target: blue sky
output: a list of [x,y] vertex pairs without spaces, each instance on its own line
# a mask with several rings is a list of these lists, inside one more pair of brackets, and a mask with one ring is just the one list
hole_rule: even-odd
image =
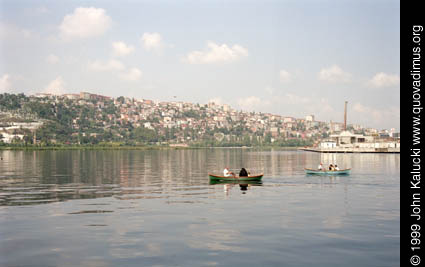
[[125,96],[163,101],[172,100],[203,103],[213,100],[243,110],[268,112],[301,118],[312,113],[320,121],[343,121],[344,100],[349,102],[348,122],[376,128],[399,128],[400,114],[400,87],[399,83],[400,63],[400,7],[398,1],[97,1],[0,1],[0,92],[18,93],[50,92],[59,94],[86,91],[112,96]]

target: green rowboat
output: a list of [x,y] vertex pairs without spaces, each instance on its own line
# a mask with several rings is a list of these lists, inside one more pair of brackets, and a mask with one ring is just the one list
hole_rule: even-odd
[[246,177],[232,176],[227,176],[229,177],[219,175],[211,174],[209,174],[210,181],[261,181],[263,174],[255,175],[251,175]]
[[351,169],[350,168],[346,169],[339,170],[333,171],[327,170],[323,170],[311,169],[305,168],[306,174],[324,175],[346,175],[350,174]]

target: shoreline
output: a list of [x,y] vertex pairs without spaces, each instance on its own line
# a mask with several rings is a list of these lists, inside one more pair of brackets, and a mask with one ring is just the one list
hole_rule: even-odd
[[159,146],[15,146],[0,146],[0,151],[36,151],[59,150],[177,150],[200,149],[255,149],[269,149],[284,150],[288,151],[293,150],[299,150],[301,147],[289,147],[267,146],[243,147],[195,147],[181,147]]
[[299,148],[299,150],[307,151],[311,152],[320,153],[396,153],[400,154],[400,148],[324,148],[326,149],[320,148],[313,148],[309,147],[307,148]]

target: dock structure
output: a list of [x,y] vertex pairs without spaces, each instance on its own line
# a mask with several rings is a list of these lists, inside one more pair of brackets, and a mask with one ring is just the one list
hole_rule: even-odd
[[353,134],[347,131],[344,131],[339,134],[335,134],[330,136],[330,138],[322,140],[317,146],[311,147],[301,148],[302,150],[309,151],[324,153],[400,153],[400,140],[385,140],[377,139],[372,136],[368,136]]

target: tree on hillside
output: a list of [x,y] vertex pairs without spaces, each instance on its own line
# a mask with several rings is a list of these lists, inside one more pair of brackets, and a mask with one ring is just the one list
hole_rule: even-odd
[[151,142],[156,142],[158,141],[158,137],[155,131],[147,128],[141,127],[137,127],[139,128],[135,128],[131,133],[131,137],[135,139],[140,142],[146,142],[144,143]]

